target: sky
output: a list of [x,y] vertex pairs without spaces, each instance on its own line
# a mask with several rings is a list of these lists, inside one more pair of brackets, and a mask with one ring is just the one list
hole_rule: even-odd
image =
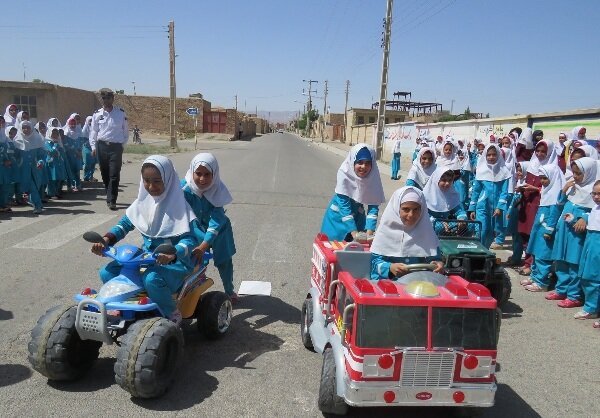
[[[5,52],[8,45],[11,54],[3,54],[0,67],[0,80],[30,81],[35,78],[54,84],[90,90],[106,87],[132,94],[134,85],[138,95],[169,96],[169,56],[167,27],[170,20],[175,21],[176,76],[178,98],[199,92],[215,106],[234,107],[237,94],[239,111],[302,111],[309,85],[302,80],[315,80],[313,106],[323,112],[325,79],[328,83],[327,105],[332,113],[344,112],[346,79],[350,81],[348,107],[369,108],[379,97],[383,49],[381,43],[387,0],[220,0],[214,1],[104,0],[100,2],[29,0],[25,15],[18,1],[11,8],[2,7],[0,32]],[[466,109],[496,116],[600,107],[600,0],[394,0],[388,86],[388,99],[396,91],[410,91],[414,101],[437,102],[459,114]]]

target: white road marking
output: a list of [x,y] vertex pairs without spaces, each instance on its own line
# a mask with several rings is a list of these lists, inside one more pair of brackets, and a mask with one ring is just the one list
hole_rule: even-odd
[[85,232],[91,230],[100,225],[116,217],[116,215],[110,214],[88,214],[79,216],[77,218],[18,243],[13,246],[15,248],[40,249],[46,250],[55,249],[65,244],[74,238],[79,237]]
[[30,225],[41,221],[44,219],[42,215],[34,218],[26,217],[15,217],[5,220],[3,219],[0,223],[0,236],[7,234],[14,231]]
[[291,227],[286,225],[264,225],[264,231],[260,232],[256,242],[252,257],[253,261],[268,262],[287,262],[292,256],[292,247],[288,244],[293,242],[293,232]]

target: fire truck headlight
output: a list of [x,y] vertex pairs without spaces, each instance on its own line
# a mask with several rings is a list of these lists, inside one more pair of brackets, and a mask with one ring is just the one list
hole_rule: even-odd
[[456,268],[460,267],[461,265],[461,260],[458,258],[456,258],[451,261],[451,267]]

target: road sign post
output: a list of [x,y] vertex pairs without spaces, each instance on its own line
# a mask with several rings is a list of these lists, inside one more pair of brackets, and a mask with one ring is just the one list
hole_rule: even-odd
[[192,116],[194,120],[194,131],[195,145],[194,149],[196,150],[197,148],[197,122],[198,108],[194,107],[191,107],[186,109],[186,113],[190,116]]

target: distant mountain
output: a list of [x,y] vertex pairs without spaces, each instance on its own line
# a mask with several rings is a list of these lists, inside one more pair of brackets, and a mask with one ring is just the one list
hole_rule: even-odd
[[296,118],[298,113],[294,111],[258,111],[258,117],[269,120],[270,123],[286,123]]

